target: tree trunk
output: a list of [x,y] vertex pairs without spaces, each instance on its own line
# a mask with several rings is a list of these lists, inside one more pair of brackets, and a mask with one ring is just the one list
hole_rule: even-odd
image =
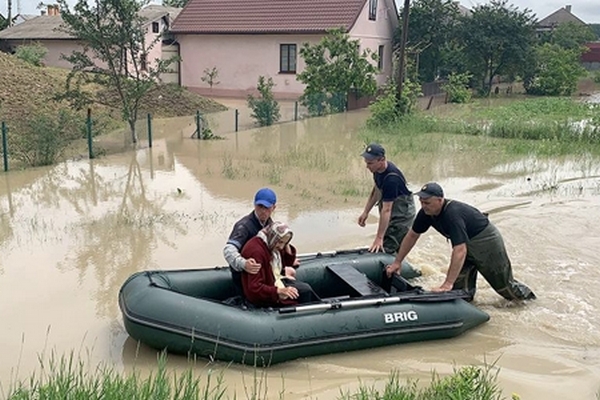
[[130,129],[132,143],[136,144],[138,140],[136,130],[136,120],[134,119],[129,119],[128,121]]

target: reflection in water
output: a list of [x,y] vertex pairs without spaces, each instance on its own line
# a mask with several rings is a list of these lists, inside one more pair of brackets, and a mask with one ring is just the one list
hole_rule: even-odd
[[[64,354],[76,349],[91,349],[91,363],[106,362],[120,368],[153,368],[157,353],[132,341],[123,330],[116,299],[120,285],[132,272],[153,268],[188,268],[223,264],[221,250],[233,223],[251,210],[251,199],[258,186],[275,187],[279,198],[275,218],[288,221],[296,233],[294,241],[301,252],[357,247],[372,242],[378,218],[370,217],[366,230],[355,224],[373,182],[359,155],[364,145],[356,134],[366,116],[361,111],[225,135],[226,140],[204,141],[189,139],[189,120],[157,121],[153,148],[98,160],[65,163],[55,167],[0,175],[0,305],[0,317],[7,328],[0,331],[3,359],[0,369],[0,383],[5,383],[24,349],[19,372],[25,377],[37,366],[37,356],[46,346]],[[451,136],[437,152],[422,154],[408,150],[389,156],[404,170],[413,190],[428,180],[439,180],[449,197],[459,199],[491,212],[491,217],[503,234],[518,279],[530,283],[540,299],[524,306],[505,302],[482,279],[475,304],[492,315],[489,324],[454,340],[403,345],[306,359],[278,365],[266,372],[272,398],[284,390],[286,399],[335,398],[341,389],[355,389],[358,376],[366,383],[385,378],[395,368],[402,376],[428,380],[432,369],[449,374],[453,366],[496,361],[501,370],[500,383],[506,394],[516,392],[528,399],[564,398],[593,399],[600,374],[600,300],[592,283],[600,278],[600,257],[596,250],[600,234],[600,165],[597,158],[541,159],[465,151],[459,136]],[[440,282],[448,264],[449,246],[439,235],[426,233],[409,260],[423,268],[424,276],[416,283],[428,288]],[[241,397],[254,372],[250,368],[217,363],[210,366],[224,372],[227,385]],[[168,365],[181,371],[190,365],[184,357],[171,356]],[[198,360],[197,365],[201,372],[207,360]]]

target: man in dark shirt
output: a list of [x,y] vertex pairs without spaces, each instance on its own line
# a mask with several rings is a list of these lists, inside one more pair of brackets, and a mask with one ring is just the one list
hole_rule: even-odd
[[403,238],[409,230],[415,215],[414,199],[411,192],[407,187],[404,175],[392,162],[386,160],[384,147],[376,143],[370,143],[362,154],[365,161],[367,169],[373,173],[374,185],[363,212],[358,219],[358,224],[364,228],[368,216],[374,205],[378,204],[380,216],[376,236],[369,250],[373,252],[384,251],[388,253],[396,253]]
[[255,194],[254,203],[254,210],[235,223],[227,242],[223,250],[224,256],[230,267],[235,286],[239,293],[242,294],[241,276],[241,272],[245,271],[251,274],[256,274],[262,266],[252,258],[246,259],[240,254],[242,248],[250,239],[257,235],[260,230],[272,223],[271,216],[276,206],[276,195],[274,191],[268,188],[262,188]]
[[476,291],[477,272],[480,272],[498,294],[509,300],[527,300],[536,298],[535,294],[526,286],[513,278],[511,263],[508,257],[501,234],[485,215],[472,206],[455,200],[445,199],[443,191],[439,184],[431,182],[423,186],[418,194],[422,208],[417,214],[412,227],[403,241],[394,262],[386,267],[388,277],[399,271],[401,263],[414,246],[422,233],[432,227],[449,240],[453,248],[450,264],[446,278],[442,285],[432,291],[446,291],[454,289],[465,289],[473,299]]

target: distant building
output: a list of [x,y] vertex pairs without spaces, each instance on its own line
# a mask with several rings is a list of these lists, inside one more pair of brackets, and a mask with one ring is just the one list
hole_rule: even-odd
[[[63,22],[58,5],[48,5],[46,10],[42,10],[41,15],[30,18],[24,15],[20,17],[20,23],[15,23],[9,28],[0,31],[0,50],[13,54],[18,46],[39,43],[48,50],[43,61],[44,65],[54,67],[70,69],[72,65],[61,57],[83,49],[84,43],[64,30]],[[145,43],[153,43],[158,39],[158,43],[146,54],[140,55],[140,65],[147,65],[142,70],[149,65],[155,65],[160,59],[167,59],[178,55],[178,47],[172,43],[172,39],[167,33],[173,20],[177,17],[181,9],[152,4],[140,10],[139,14],[145,22],[144,28],[146,32]],[[167,72],[161,76],[162,82],[179,83],[178,62],[171,66],[172,71]]]
[[585,53],[581,56],[581,60],[582,66],[589,70],[600,70],[600,42],[591,42],[593,43],[588,43],[584,46],[588,47],[589,51]]
[[571,12],[572,6],[567,4],[566,6],[557,10],[551,14],[544,18],[538,22],[536,27],[536,31],[540,33],[545,32],[549,32],[553,31],[556,27],[564,23],[570,22],[581,25],[587,25],[585,22],[576,16]]

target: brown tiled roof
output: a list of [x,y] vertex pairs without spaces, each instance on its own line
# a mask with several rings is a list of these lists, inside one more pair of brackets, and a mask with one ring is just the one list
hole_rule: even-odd
[[565,8],[560,8],[537,23],[539,27],[554,27],[567,22],[572,22],[577,24],[586,25],[586,23],[573,14]]
[[323,32],[331,28],[342,27],[348,30],[353,26],[367,0],[190,0],[174,22],[171,29],[172,33],[300,33]]

